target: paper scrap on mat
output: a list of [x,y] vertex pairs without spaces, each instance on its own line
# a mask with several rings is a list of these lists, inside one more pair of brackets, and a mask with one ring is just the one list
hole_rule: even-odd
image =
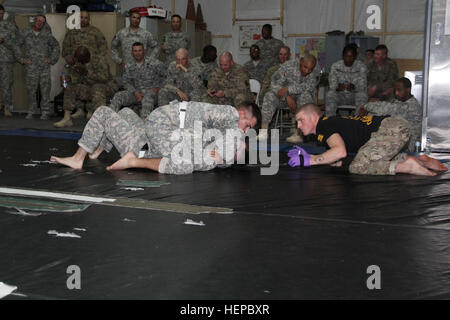
[[206,225],[202,222],[204,221],[196,222],[190,219],[187,219],[184,223],[184,224],[189,225],[201,226],[205,226]]
[[78,231],[85,232],[88,230],[84,228],[73,228],[73,230]]
[[136,220],[135,220],[124,218],[123,221],[126,222],[136,222]]
[[18,289],[17,288],[16,286],[11,286],[6,284],[2,282],[0,282],[0,299],[1,299],[9,295],[14,291]]
[[54,235],[56,237],[76,238],[81,238],[81,236],[77,235],[78,234],[68,232],[66,233],[60,233],[54,230],[49,230],[48,233],[50,235]]
[[23,210],[19,208],[14,208],[18,211],[16,212],[10,211],[9,213],[16,215],[27,216],[34,217],[39,216],[44,214],[42,213],[30,213]]
[[141,188],[127,187],[123,188],[121,188],[121,189],[129,191],[142,191],[145,189]]

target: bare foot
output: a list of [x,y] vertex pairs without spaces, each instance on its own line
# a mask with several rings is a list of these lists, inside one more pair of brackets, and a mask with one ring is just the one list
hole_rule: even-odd
[[427,176],[434,176],[437,174],[434,172],[429,170],[423,166],[422,166],[420,162],[417,158],[413,157],[408,157],[406,160],[398,164],[396,170],[397,173],[407,173],[416,175]]
[[104,148],[101,146],[99,146],[93,153],[88,155],[89,158],[93,160],[98,158],[100,154],[104,151]]
[[75,156],[62,158],[51,156],[50,161],[52,162],[56,162],[63,165],[70,167],[74,169],[82,169],[83,163],[85,161],[77,159],[76,160]]
[[448,171],[448,168],[442,163],[438,160],[430,157],[426,155],[421,155],[417,157],[419,158],[418,159],[421,164],[426,167],[433,170],[443,172]]
[[107,170],[122,170],[130,168],[134,166],[134,160],[136,159],[136,155],[132,152],[129,152],[125,155],[119,160],[107,168]]

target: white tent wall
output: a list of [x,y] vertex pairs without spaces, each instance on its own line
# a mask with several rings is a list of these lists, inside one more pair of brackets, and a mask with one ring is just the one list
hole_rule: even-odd
[[[284,9],[281,13],[282,0],[195,0],[195,5],[201,4],[204,19],[213,36],[213,45],[217,46],[219,53],[228,50],[238,54],[238,34],[236,26],[241,20],[282,19],[265,21],[274,24],[283,22],[282,30],[283,34],[282,40],[294,50],[295,38],[299,35],[303,37],[324,35],[327,31],[340,30],[348,33],[353,27],[354,31],[363,31],[370,35],[377,36],[390,48],[390,57],[398,59],[422,59],[423,53],[425,14],[426,0],[283,0]],[[35,12],[42,8],[43,0],[3,0],[4,4],[8,10],[18,13]],[[171,11],[175,6],[175,12],[185,17],[188,0],[152,0],[151,3]],[[378,6],[382,15],[381,20],[381,28],[376,30],[368,30],[367,21],[371,14],[367,12],[367,8],[372,5]],[[123,11],[138,6],[145,6],[150,1],[142,0],[121,0]],[[238,62],[243,63],[242,58],[237,56]],[[253,21],[259,25],[264,21]],[[386,12],[386,19],[382,16]]]
[[[363,31],[370,35],[380,37],[380,42],[384,41],[389,48],[391,57],[398,59],[423,59],[423,38],[426,0],[314,0],[284,0],[284,13],[280,14],[281,0],[268,0],[195,0],[195,7],[200,2],[204,19],[213,35],[213,45],[217,46],[219,53],[228,50],[237,53],[238,35],[233,24],[233,5],[235,5],[235,11],[236,25],[241,20],[283,18],[283,41],[295,51],[295,38],[299,35],[303,37],[324,35],[327,31],[340,30],[348,33],[353,27],[354,31]],[[175,12],[185,17],[188,0],[155,0],[151,2],[170,10],[174,2]],[[375,4],[380,10],[381,29],[368,30],[367,21],[372,14],[367,12],[368,7]],[[268,20],[269,23],[279,23],[280,20]],[[241,56],[236,59],[239,63],[243,63]],[[262,21],[254,21],[255,24],[262,24]],[[382,16],[385,11],[386,19]]]

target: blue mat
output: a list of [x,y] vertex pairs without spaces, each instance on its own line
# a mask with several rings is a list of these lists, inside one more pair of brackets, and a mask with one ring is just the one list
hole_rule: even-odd
[[0,135],[9,136],[27,136],[31,137],[50,138],[62,139],[73,140],[79,140],[83,134],[79,133],[62,132],[56,131],[48,131],[32,130],[16,129],[14,130],[2,130],[0,131]]

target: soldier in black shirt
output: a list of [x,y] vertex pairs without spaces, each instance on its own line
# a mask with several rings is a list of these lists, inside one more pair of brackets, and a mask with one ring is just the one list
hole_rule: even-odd
[[346,158],[348,153],[358,153],[349,168],[351,173],[373,175],[394,175],[398,173],[407,173],[419,175],[433,176],[440,172],[444,172],[448,170],[440,161],[424,155],[418,156],[410,156],[400,152],[408,141],[410,136],[409,125],[407,121],[400,117],[383,116],[349,117],[324,117],[318,106],[311,104],[306,104],[299,109],[296,114],[299,129],[306,135],[315,134],[319,143],[326,144],[329,149],[321,155],[310,155],[301,148],[296,147],[288,153],[290,158],[289,164],[294,167],[300,165],[306,166],[327,164],[337,166],[342,165],[342,159]]

